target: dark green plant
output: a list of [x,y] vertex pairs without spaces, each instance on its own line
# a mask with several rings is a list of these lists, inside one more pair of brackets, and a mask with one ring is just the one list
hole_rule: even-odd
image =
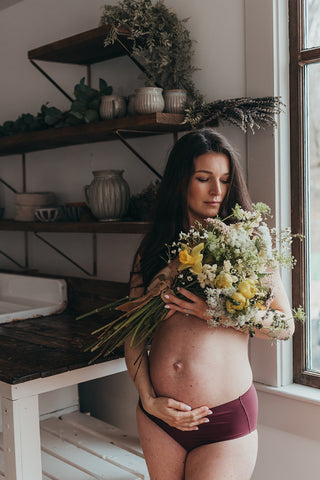
[[101,97],[104,95],[108,95],[112,94],[113,88],[107,85],[106,81],[100,78],[99,81],[99,91],[90,87],[85,84],[85,79],[84,76],[76,86],[75,85],[74,92],[75,99],[72,103],[67,119],[67,123],[75,124],[84,122],[88,123],[100,120],[99,119],[99,112],[101,101]]
[[146,86],[154,85],[167,89],[181,88],[186,89],[190,98],[195,96],[195,87],[191,77],[195,69],[192,62],[194,53],[189,32],[185,25],[188,19],[180,20],[175,12],[166,7],[163,0],[157,0],[153,5],[152,0],[123,0],[117,5],[105,5],[100,24],[111,24],[111,30],[105,41],[105,46],[115,42],[118,36],[118,28],[124,25],[130,30],[129,38],[132,42],[132,51],[137,60],[142,64],[146,72],[144,76]]
[[42,105],[39,113],[35,116],[29,113],[20,115],[15,121],[6,121],[0,128],[0,137],[21,133],[41,130],[51,128],[59,128],[67,126],[76,125],[83,123],[90,123],[100,120],[99,113],[100,105],[102,96],[112,94],[112,86],[109,86],[105,80],[99,78],[99,90],[97,90],[85,85],[85,78],[82,78],[78,84],[74,88],[75,100],[72,102],[69,110],[65,112],[53,106],[46,104]]
[[152,210],[155,203],[156,198],[158,189],[160,183],[157,179],[155,182],[151,182],[148,186],[139,193],[135,195],[131,196],[128,211],[127,216],[137,220],[149,221],[152,217]]

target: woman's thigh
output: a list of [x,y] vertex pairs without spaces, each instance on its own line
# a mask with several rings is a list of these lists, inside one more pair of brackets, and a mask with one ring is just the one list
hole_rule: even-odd
[[150,480],[183,480],[186,456],[186,450],[182,447],[157,425],[142,412],[138,405],[137,410],[137,422],[140,440],[144,455],[150,475]]
[[212,480],[249,480],[253,472],[256,460],[258,443],[257,430],[245,436],[235,439],[202,446],[191,451],[187,456],[185,470],[185,480],[197,480],[201,479]]

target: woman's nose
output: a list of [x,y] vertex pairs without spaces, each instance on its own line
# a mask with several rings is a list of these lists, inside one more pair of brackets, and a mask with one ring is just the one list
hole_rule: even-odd
[[210,188],[210,194],[215,195],[220,195],[221,193],[221,188],[220,181],[216,180],[215,180],[211,183]]

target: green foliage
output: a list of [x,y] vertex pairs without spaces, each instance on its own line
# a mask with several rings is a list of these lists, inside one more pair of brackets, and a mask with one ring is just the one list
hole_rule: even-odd
[[99,81],[99,91],[90,87],[85,84],[85,80],[84,76],[76,86],[75,85],[74,92],[75,100],[72,102],[68,117],[67,116],[66,122],[71,124],[88,123],[94,122],[99,120],[99,112],[101,100],[101,96],[112,94],[113,88],[107,85],[106,81],[100,78]]
[[148,186],[139,193],[131,196],[128,211],[127,216],[136,220],[151,221],[152,215],[153,207],[155,203],[160,182],[157,179],[155,182],[151,182]]
[[166,7],[163,0],[157,0],[153,5],[152,0],[123,0],[117,5],[105,5],[100,24],[111,24],[110,33],[105,41],[106,46],[114,42],[118,35],[117,29],[124,24],[130,31],[129,37],[133,45],[132,52],[145,69],[146,73],[144,77],[146,86],[155,85],[167,89],[181,88],[186,89],[190,98],[194,97],[196,93],[191,74],[196,70],[192,63],[193,56],[192,41],[188,30],[185,25],[188,19],[180,20],[176,13]]
[[105,80],[99,78],[99,90],[97,90],[85,85],[85,78],[82,78],[78,84],[74,88],[74,92],[75,100],[72,102],[69,110],[64,112],[54,106],[42,105],[39,113],[35,116],[29,113],[20,115],[16,121],[6,121],[0,128],[0,138],[6,136],[21,133],[41,130],[49,128],[57,128],[99,121],[99,111],[102,96],[112,94],[113,88],[107,84]]

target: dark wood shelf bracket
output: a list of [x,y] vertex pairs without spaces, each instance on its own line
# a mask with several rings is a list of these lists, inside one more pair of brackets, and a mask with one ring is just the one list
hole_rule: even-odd
[[28,264],[23,265],[15,260],[10,256],[2,250],[0,250],[0,255],[1,255],[5,257],[13,263],[20,268],[24,270],[27,268],[28,268]]
[[[160,179],[162,179],[162,176],[135,150],[121,134],[122,133],[135,133],[138,131],[132,130],[116,130],[115,133],[118,138],[135,156],[148,168]],[[148,134],[147,130],[143,133]],[[149,132],[153,134],[155,133]]]
[[[117,44],[118,43],[125,53],[136,66],[149,78],[151,78],[151,76],[147,71],[143,65],[136,59],[132,53],[132,51],[121,41],[119,37],[116,40]],[[154,85],[159,88],[164,88],[156,82],[154,82]]]
[[59,249],[50,242],[44,238],[36,232],[34,232],[34,235],[40,240],[52,249],[87,275],[90,276],[96,276],[97,274],[97,239],[96,234],[92,234],[92,250],[93,264],[92,273],[87,270],[80,265]]
[[1,177],[0,179],[0,183],[1,183],[6,187],[12,191],[12,192],[16,194],[17,192],[18,194],[18,191],[8,183],[4,180]]
[[29,60],[34,67],[43,75],[44,75],[46,79],[56,87],[69,101],[73,102],[74,100],[60,85],[35,62],[34,60],[30,59]]

